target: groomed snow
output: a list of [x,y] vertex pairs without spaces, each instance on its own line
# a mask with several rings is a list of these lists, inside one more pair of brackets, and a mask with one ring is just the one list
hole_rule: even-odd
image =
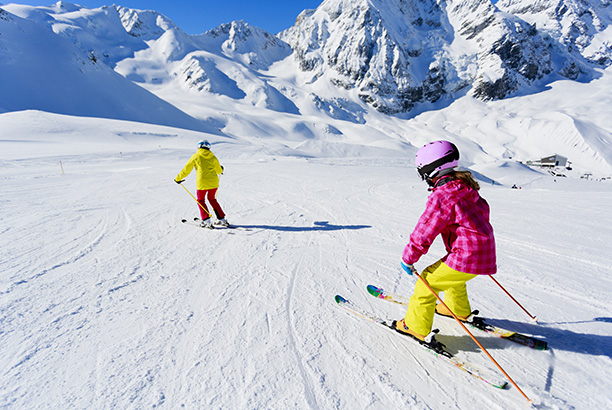
[[[373,284],[410,296],[415,281],[399,269],[400,254],[426,202],[427,188],[417,177],[410,154],[378,156],[364,146],[361,157],[280,156],[247,139],[229,139],[160,126],[26,111],[0,114],[0,180],[3,188],[0,204],[0,408],[40,409],[121,408],[294,409],[509,409],[526,407],[526,401],[514,387],[504,392],[491,387],[438,360],[396,334],[349,315],[335,305],[333,297],[338,293],[389,318],[402,318],[404,309],[367,296],[365,285]],[[478,172],[503,180],[504,185],[484,183],[481,192],[491,205],[499,257],[498,279],[541,323],[535,324],[486,276],[469,283],[472,305],[500,326],[539,336],[553,348],[545,353],[476,333],[480,341],[533,401],[542,409],[612,408],[612,337],[610,256],[612,181],[586,181],[575,175],[560,179],[508,162],[509,166],[483,165]],[[226,170],[218,196],[231,223],[249,227],[250,231],[206,231],[179,221],[198,215],[195,203],[173,180],[201,137],[208,137]],[[496,369],[456,323],[437,319],[441,340],[459,355],[487,369]],[[420,270],[444,254],[439,242],[417,265]],[[464,143],[466,157],[478,158],[478,149]],[[194,192],[193,174],[184,185]],[[509,189],[514,180],[522,189]]]

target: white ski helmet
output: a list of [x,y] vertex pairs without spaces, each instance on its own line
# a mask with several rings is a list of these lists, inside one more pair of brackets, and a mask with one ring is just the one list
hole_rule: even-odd
[[211,146],[210,142],[207,140],[200,140],[198,143],[198,147],[210,150]]
[[453,169],[458,166],[459,152],[456,146],[452,143],[448,141],[436,141],[425,145],[418,151],[415,157],[415,163],[418,172],[422,179],[427,181],[434,177],[443,175],[449,172]]

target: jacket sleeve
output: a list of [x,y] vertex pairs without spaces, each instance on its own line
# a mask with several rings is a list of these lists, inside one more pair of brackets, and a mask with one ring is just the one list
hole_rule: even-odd
[[435,195],[431,195],[428,199],[425,211],[421,216],[414,230],[410,236],[410,240],[403,252],[402,258],[405,263],[410,264],[416,263],[423,254],[427,253],[434,240],[444,229],[447,226],[450,219],[450,211],[447,206],[443,205],[439,197]]
[[218,160],[216,156],[212,157],[214,158],[213,164],[214,170],[217,175],[221,175],[223,173],[223,169]]
[[195,156],[192,156],[187,162],[185,166],[179,173],[175,179],[177,181],[184,179],[190,174],[193,169],[195,165]]

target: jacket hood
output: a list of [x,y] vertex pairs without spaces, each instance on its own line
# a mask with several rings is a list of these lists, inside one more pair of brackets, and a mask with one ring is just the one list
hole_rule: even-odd
[[202,148],[200,148],[196,153],[197,155],[202,157],[205,158],[209,158],[213,156],[213,154],[210,150]]
[[470,187],[463,182],[457,179],[454,179],[440,186],[434,188],[434,191],[442,191],[443,193],[452,195],[463,199],[472,202],[477,202],[480,197],[478,191]]

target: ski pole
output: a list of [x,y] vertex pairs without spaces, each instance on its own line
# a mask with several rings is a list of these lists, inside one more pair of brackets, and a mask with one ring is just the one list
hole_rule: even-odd
[[477,339],[467,328],[461,321],[448,307],[440,297],[430,286],[425,279],[423,279],[419,273],[413,270],[413,272],[425,285],[435,296],[440,303],[451,313],[453,317],[461,326],[489,358],[504,375],[515,387],[520,393],[528,402],[529,405],[532,405],[532,401],[520,388],[508,374],[497,362],[486,349]]
[[187,193],[196,201],[201,208],[205,211],[209,218],[210,216],[211,218],[211,213],[200,203],[186,187],[181,184],[178,185],[180,185],[184,188]]
[[512,295],[492,276],[494,275],[489,275],[494,282],[515,302],[531,319],[533,322],[537,322],[537,317],[534,316],[529,313]]

